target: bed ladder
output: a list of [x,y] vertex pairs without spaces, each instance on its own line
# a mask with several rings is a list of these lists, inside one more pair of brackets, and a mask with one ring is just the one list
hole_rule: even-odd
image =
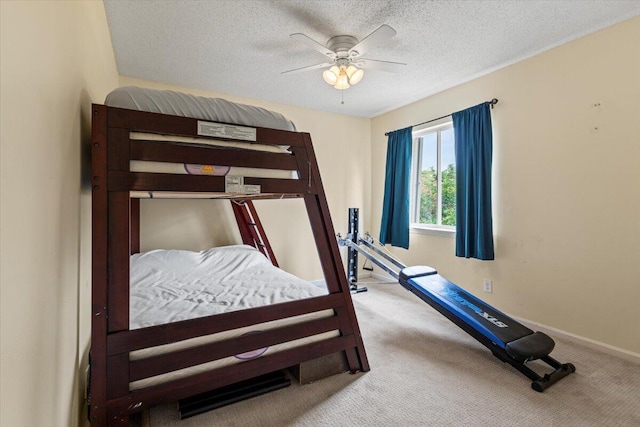
[[274,266],[279,267],[271,246],[268,240],[264,229],[260,221],[254,206],[251,200],[238,201],[234,199],[230,200],[242,239],[243,243],[256,248],[271,261]]

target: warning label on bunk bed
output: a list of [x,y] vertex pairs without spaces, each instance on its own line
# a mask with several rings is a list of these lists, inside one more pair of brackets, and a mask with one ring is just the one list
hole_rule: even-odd
[[225,124],[211,122],[197,121],[197,135],[240,140],[256,142],[257,138],[257,133],[256,128],[245,127]]
[[225,193],[248,194],[261,194],[261,186],[259,185],[244,184],[244,176],[234,176],[227,175],[225,178]]

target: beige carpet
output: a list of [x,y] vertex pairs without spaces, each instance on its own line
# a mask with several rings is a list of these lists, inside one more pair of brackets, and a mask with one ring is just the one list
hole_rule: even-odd
[[148,415],[151,427],[180,426],[185,427],[228,426],[515,426],[640,426],[640,365],[629,362],[558,339],[552,356],[563,362],[572,362],[578,370],[541,394],[531,390],[529,380],[510,366],[493,357],[490,352],[426,304],[396,284],[392,285],[369,285],[369,292],[353,296],[372,371],[365,374],[341,374],[304,386],[296,385],[181,421],[175,405],[169,405],[153,408]]

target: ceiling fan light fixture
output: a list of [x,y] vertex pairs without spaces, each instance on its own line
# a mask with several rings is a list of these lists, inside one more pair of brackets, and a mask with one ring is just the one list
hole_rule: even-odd
[[351,85],[355,85],[361,80],[364,75],[364,70],[361,69],[353,65],[345,66],[347,65],[341,65],[337,66],[333,66],[322,73],[324,81],[339,90],[348,89]]
[[337,79],[337,81],[334,86],[335,89],[341,90],[348,89],[350,86],[346,73],[342,72],[341,72]]
[[285,72],[281,74],[294,73],[328,67],[322,72],[323,80],[328,84],[339,90],[344,90],[360,82],[364,76],[364,68],[378,69],[395,72],[397,67],[407,65],[403,63],[368,59],[362,59],[361,55],[377,44],[393,37],[398,33],[388,25],[383,24],[360,41],[352,35],[336,35],[323,44],[302,33],[289,34],[291,38],[305,44],[329,58],[332,61],[291,70]]
[[330,85],[334,85],[337,83],[340,72],[339,68],[336,66],[332,66],[332,67],[328,69],[323,72],[323,80]]
[[351,85],[355,85],[363,78],[364,74],[364,70],[360,69],[353,65],[349,65],[346,70],[346,73],[349,79],[349,81]]
[[331,71],[327,69],[327,70],[324,71],[322,75],[325,82],[330,85],[334,85],[337,81],[337,76]]

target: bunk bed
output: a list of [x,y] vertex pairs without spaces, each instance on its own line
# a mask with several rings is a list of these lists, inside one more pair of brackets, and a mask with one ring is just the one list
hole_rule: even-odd
[[[260,108],[173,92],[131,88],[120,88],[108,95],[105,105],[92,104],[92,325],[88,392],[89,418],[92,426],[128,425],[129,416],[154,405],[174,401],[330,355],[343,354],[350,372],[370,370],[339,253],[310,135],[296,130],[293,124],[278,114]],[[163,249],[140,254],[140,198],[230,198],[244,245],[193,252]],[[327,287],[323,290],[279,269],[252,202],[255,198],[303,198]],[[242,299],[240,289],[248,290],[252,297]]]

